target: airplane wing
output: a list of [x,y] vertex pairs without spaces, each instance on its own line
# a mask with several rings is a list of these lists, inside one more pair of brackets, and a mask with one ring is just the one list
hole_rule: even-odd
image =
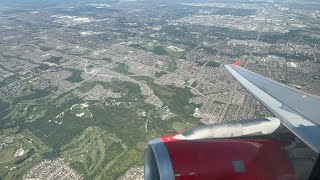
[[225,65],[226,68],[239,83],[273,114],[280,119],[285,126],[314,150],[318,153],[320,152],[320,98],[306,93],[280,83],[245,69],[236,64],[231,65]]

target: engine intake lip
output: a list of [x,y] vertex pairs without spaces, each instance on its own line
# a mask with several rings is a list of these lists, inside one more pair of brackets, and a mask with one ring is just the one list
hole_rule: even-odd
[[144,158],[144,179],[147,180],[174,180],[174,173],[170,157],[166,147],[164,143],[160,138],[156,138],[156,139],[151,140],[147,143],[145,147]]

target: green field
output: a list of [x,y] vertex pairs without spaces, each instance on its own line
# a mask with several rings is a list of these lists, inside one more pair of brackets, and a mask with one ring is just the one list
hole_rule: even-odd
[[60,62],[62,59],[62,57],[52,56],[50,58],[46,60],[46,62],[55,63],[56,64],[60,64]]
[[[36,90],[30,85],[23,86],[18,90],[15,98],[10,101],[0,103],[0,109],[4,124],[1,128],[0,138],[3,138],[19,128],[16,133],[17,141],[11,146],[0,152],[0,160],[9,160],[17,149],[21,147],[28,152],[21,157],[13,159],[0,168],[1,177],[5,179],[20,179],[23,174],[34,165],[44,159],[53,159],[59,157],[65,157],[72,167],[82,174],[85,179],[115,179],[120,176],[133,165],[142,165],[144,145],[147,141],[155,137],[170,133],[183,131],[197,124],[198,120],[192,117],[195,105],[188,103],[188,98],[193,97],[188,88],[178,88],[171,86],[161,86],[153,83],[153,79],[145,77],[137,77],[136,79],[146,83],[152,88],[154,92],[176,115],[168,121],[162,121],[160,116],[164,113],[164,109],[157,109],[153,106],[145,103],[145,97],[141,94],[139,85],[129,82],[115,80],[110,82],[84,82],[77,89],[83,92],[87,92],[98,83],[107,89],[123,95],[119,98],[107,98],[102,102],[92,101],[86,102],[76,97],[70,92],[58,96],[54,93],[54,89],[49,88],[41,90]],[[136,112],[147,112],[149,116],[139,116]],[[146,132],[145,125],[148,119],[148,132]]]
[[[21,179],[22,175],[27,171],[33,166],[38,163],[43,159],[41,154],[50,150],[49,146],[43,143],[41,140],[28,130],[24,130],[24,131],[15,133],[16,138],[13,144],[4,148],[4,149],[0,151],[0,178],[11,180],[12,179]],[[20,148],[26,151],[23,156],[19,157],[13,157],[13,154]]]
[[194,127],[195,126],[179,121],[174,121],[172,124],[173,129],[177,132],[181,133]]
[[135,44],[130,46],[132,47],[142,49],[148,51],[150,51],[158,55],[165,55],[170,57],[171,59],[171,60],[167,66],[163,67],[164,70],[170,71],[174,71],[177,67],[176,68],[176,63],[175,61],[179,59],[183,58],[185,52],[183,51],[175,51],[171,49],[167,48],[163,46],[157,45],[156,46],[152,45],[152,46],[147,43],[144,43],[140,44]]
[[183,51],[175,51],[168,48],[164,48],[165,52],[166,50],[167,55],[171,57],[171,58],[175,60],[179,59],[183,57],[184,53]]
[[105,131],[100,128],[96,127],[90,127],[85,129],[83,133],[78,137],[74,139],[70,143],[66,145],[61,148],[62,152],[62,156],[66,158],[70,162],[73,167],[82,173],[84,173],[87,178],[90,179],[103,175],[114,163],[114,159],[120,156],[127,150],[127,146],[119,139],[113,134],[109,134]]
[[[168,129],[160,129],[169,125],[172,132],[181,132],[200,124],[199,120],[192,116],[196,107],[200,107],[200,106],[189,102],[189,98],[196,96],[190,92],[189,88],[180,88],[172,86],[166,86],[155,84],[151,78],[142,76],[138,76],[134,78],[146,83],[151,87],[154,92],[172,112],[178,115],[170,118],[170,124],[166,121],[160,121],[154,116],[150,119],[150,123],[152,123],[153,127],[157,127],[158,131],[163,134],[168,133]],[[156,112],[159,113],[160,109]]]
[[130,68],[124,63],[116,63],[119,65],[113,69],[115,70],[119,73],[126,75],[134,75],[132,74],[134,73],[130,72]]
[[67,69],[72,72],[72,75],[70,77],[66,78],[67,81],[75,83],[78,82],[82,82],[84,80],[81,76],[82,72],[82,70],[76,69]]
[[167,86],[159,85],[153,82],[153,79],[143,76],[136,76],[138,77],[133,77],[136,79],[146,83],[151,87],[157,97],[158,96],[164,103],[164,104],[168,106],[170,110],[171,110],[175,113],[183,117],[191,117],[195,108],[196,108],[196,105],[188,102],[190,98],[194,97],[196,96],[191,93],[189,88],[180,88],[172,86]]
[[220,67],[221,63],[213,61],[209,61],[206,65],[206,66],[211,67]]
[[137,48],[144,49],[142,50],[150,51],[158,55],[165,55],[169,56],[174,60],[176,60],[183,57],[184,53],[184,51],[177,51],[167,48],[163,46],[157,45],[150,45],[147,43],[144,43],[140,44],[132,45],[132,47]]
[[160,77],[164,75],[168,74],[168,73],[164,71],[159,71],[161,72],[156,72],[155,77],[159,78]]
[[5,162],[7,162],[14,159],[13,156],[15,152],[15,150],[18,148],[15,146],[11,145],[4,148],[4,149],[0,151],[0,162],[1,164]]
[[54,48],[44,46],[40,46],[39,49],[42,51],[46,52],[54,49]]
[[[72,112],[76,115],[76,116],[86,118],[91,118],[92,116],[92,114],[88,108],[88,107],[85,106],[90,106],[88,104],[84,103],[82,104],[76,104],[72,105],[70,109],[68,110]],[[64,117],[64,115],[61,116]],[[61,118],[60,116],[59,118]]]
[[60,52],[64,54],[68,54],[78,56],[84,56],[89,54],[93,51],[92,50],[84,48],[67,47],[60,47],[54,50]]

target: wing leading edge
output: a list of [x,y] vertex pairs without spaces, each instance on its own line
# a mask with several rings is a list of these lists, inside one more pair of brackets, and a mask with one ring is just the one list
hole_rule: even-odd
[[314,150],[318,153],[320,152],[320,98],[303,92],[290,87],[245,69],[236,65],[225,65],[226,68],[239,83],[249,92],[263,105],[271,112],[281,120],[283,124]]

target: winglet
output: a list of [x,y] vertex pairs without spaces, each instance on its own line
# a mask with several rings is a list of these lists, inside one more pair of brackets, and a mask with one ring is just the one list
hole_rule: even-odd
[[238,66],[240,66],[241,62],[241,60],[237,60],[237,61],[233,63],[233,65]]

